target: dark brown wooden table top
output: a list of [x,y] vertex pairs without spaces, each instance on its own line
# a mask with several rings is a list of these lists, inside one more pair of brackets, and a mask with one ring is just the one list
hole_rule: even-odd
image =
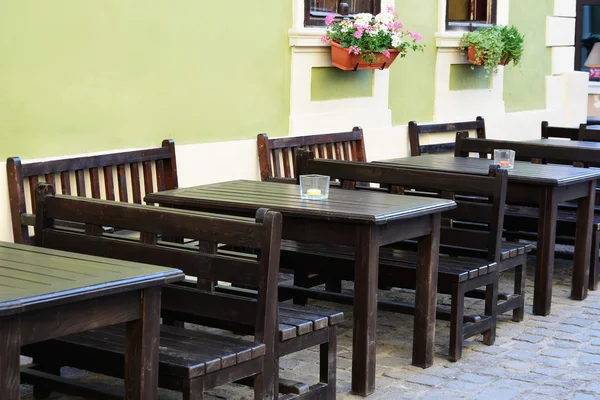
[[[561,147],[576,148],[582,148],[587,149],[596,150],[600,151],[600,142],[580,141],[573,140],[559,139],[547,138],[549,139],[535,139],[522,141],[525,143],[540,144],[546,146],[561,148]],[[600,128],[591,128],[593,129],[598,129]],[[592,127],[587,127],[589,129]]]
[[[509,182],[525,183],[542,185],[561,186],[600,178],[600,169],[590,168],[577,168],[569,166],[554,164],[535,164],[523,161],[516,161],[513,169],[508,169],[508,176]],[[400,158],[376,161],[374,163],[393,165],[409,168],[415,168],[449,172],[477,174],[487,175],[489,166],[494,160],[482,158],[468,158],[443,155],[433,155],[428,154],[420,156]]]
[[201,207],[207,209],[225,209],[241,212],[255,211],[259,208],[264,207],[281,212],[284,216],[293,216],[305,218],[383,224],[389,221],[410,218],[444,211],[456,207],[455,203],[450,200],[427,198],[412,196],[401,196],[361,190],[347,190],[339,188],[330,188],[328,199],[319,201],[301,199],[299,185],[257,181],[238,180],[159,192],[150,194],[145,197],[146,202],[185,208]]
[[179,270],[175,269],[54,250],[32,246],[0,242],[0,316],[17,313],[64,303],[68,303],[115,293],[159,285],[183,279],[185,275]]

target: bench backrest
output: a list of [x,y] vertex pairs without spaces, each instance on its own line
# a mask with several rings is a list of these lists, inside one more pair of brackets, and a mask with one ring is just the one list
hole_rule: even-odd
[[166,139],[162,143],[162,147],[115,153],[30,163],[23,164],[18,156],[7,159],[8,184],[14,240],[16,243],[33,244],[29,234],[28,226],[33,226],[36,212],[35,195],[35,183],[42,182],[60,185],[62,194],[111,200],[141,204],[145,193],[174,189],[178,187],[174,141]]
[[590,163],[594,163],[598,161],[597,151],[594,149],[586,149],[578,147],[568,148],[561,148],[558,150],[554,147],[531,143],[516,141],[512,141],[470,138],[458,132],[456,140],[455,156],[464,157],[468,157],[470,153],[482,153],[486,156],[493,155],[495,149],[510,149],[516,151],[516,159],[524,161],[532,161],[538,163],[557,163],[588,167]]
[[420,145],[420,136],[425,134],[448,133],[455,133],[461,131],[475,131],[478,138],[486,138],[485,127],[485,121],[480,115],[473,121],[419,125],[415,120],[408,123],[408,132],[411,152],[411,156],[418,156],[422,154],[443,153],[454,152],[455,142],[424,145]]
[[[489,261],[498,261],[501,254],[500,250],[508,176],[507,171],[500,169],[495,165],[490,166],[489,176],[457,174],[395,167],[366,163],[314,159],[310,152],[305,151],[298,154],[298,169],[303,174],[317,174],[326,175],[340,180],[345,188],[358,187],[355,182],[366,182],[382,184],[388,186],[388,191],[398,194],[437,197],[454,200],[458,207],[441,214],[447,223],[441,229],[440,244],[471,248],[485,251]],[[461,221],[460,228],[452,225],[451,220]]]
[[359,161],[366,161],[366,155],[362,128],[354,127],[351,132],[346,132],[290,137],[269,139],[266,134],[258,134],[257,143],[261,180],[295,184],[297,180],[296,165],[296,154],[299,149],[310,149],[318,158]]
[[[54,186],[47,184],[39,184],[36,192],[38,211],[36,217],[35,236],[36,244],[43,247],[181,269],[186,275],[198,277],[197,287],[174,284],[163,286],[162,311],[210,320],[228,322],[235,321],[254,328],[255,341],[269,344],[272,349],[278,334],[277,310],[278,306],[277,293],[282,214],[262,209],[258,210],[256,220],[227,216],[84,198],[54,194]],[[204,282],[213,282],[219,280],[257,288],[257,299],[222,294],[202,288]],[[238,257],[233,253],[227,256],[215,253],[216,244],[253,247],[259,251],[259,258]],[[195,247],[160,241],[158,237],[171,237],[182,236],[215,245]],[[103,232],[101,226],[109,225],[139,233],[138,237],[117,235]],[[59,219],[84,225],[84,229],[67,228],[55,223]]]
[[573,140],[578,140],[579,132],[579,128],[569,128],[561,127],[549,126],[548,121],[542,121],[541,126],[541,138],[561,138]]
[[577,140],[586,141],[596,142],[600,142],[600,129],[590,129],[590,127],[589,126],[585,124],[581,124],[579,129],[578,131],[578,135]]

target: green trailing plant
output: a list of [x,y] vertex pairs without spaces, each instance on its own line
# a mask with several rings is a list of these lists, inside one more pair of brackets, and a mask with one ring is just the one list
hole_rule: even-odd
[[499,64],[501,62],[504,49],[504,45],[501,31],[495,26],[491,27],[483,27],[471,32],[465,33],[461,40],[460,44],[463,49],[471,47],[475,48],[475,54],[474,59],[476,64],[482,65],[486,72],[490,75],[497,73]]
[[473,47],[475,51],[474,62],[478,65],[482,65],[489,76],[498,73],[498,67],[501,63],[507,65],[511,62],[515,65],[520,62],[524,48],[524,37],[515,26],[498,26],[484,27],[480,28],[474,31],[465,33],[461,39],[460,45],[463,50]]
[[502,60],[506,66],[511,62],[516,65],[520,62],[524,49],[524,37],[518,30],[515,26],[503,26],[501,30],[504,46]]

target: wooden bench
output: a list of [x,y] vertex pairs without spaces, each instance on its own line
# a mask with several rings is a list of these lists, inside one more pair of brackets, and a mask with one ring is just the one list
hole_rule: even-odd
[[[176,265],[196,281],[167,286],[163,293],[162,312],[163,321],[184,321],[219,328],[229,328],[255,337],[253,342],[176,326],[161,325],[160,385],[164,387],[182,391],[185,399],[200,398],[203,390],[251,376],[256,378],[240,382],[254,384],[256,398],[276,398],[280,386],[289,398],[335,398],[336,325],[344,319],[342,313],[277,303],[277,287],[282,215],[260,209],[254,222],[250,219],[111,202],[58,195],[54,196],[50,184],[39,188],[36,239],[41,246],[167,266]],[[121,357],[125,338],[120,327],[58,339],[50,343],[25,348],[24,352],[46,371],[56,371],[56,362],[108,375],[121,376],[123,372],[115,367],[115,357]],[[320,383],[312,386],[291,382],[278,383],[278,357],[316,345],[321,345]],[[214,290],[213,283],[219,280],[249,288],[235,295]],[[217,252],[217,246],[225,245],[256,248],[260,257],[234,252]],[[104,232],[101,227],[107,225],[139,232],[139,240]],[[174,237],[180,235],[194,239],[204,244],[196,247],[161,241],[159,237]],[[54,224],[57,219],[85,224],[85,232]],[[47,384],[48,378],[40,383]]]
[[14,240],[16,243],[33,244],[34,240],[30,237],[29,228],[34,225],[36,210],[35,197],[35,186],[37,182],[46,182],[60,187],[62,194],[111,200],[141,204],[145,193],[173,189],[178,187],[175,148],[174,141],[167,139],[162,142],[162,147],[123,152],[29,163],[23,163],[19,157],[11,157],[7,159],[8,184]]
[[257,143],[261,180],[285,183],[296,184],[296,155],[299,149],[309,149],[319,158],[355,161],[366,161],[366,155],[362,128],[355,127],[349,132],[343,132],[269,139],[265,133],[257,135]]
[[[455,361],[461,357],[463,339],[479,333],[484,333],[484,342],[490,345],[494,343],[497,310],[513,310],[516,321],[522,319],[524,303],[526,246],[501,242],[502,222],[506,192],[507,172],[492,167],[489,176],[463,175],[390,167],[373,164],[312,159],[310,152],[300,152],[297,163],[299,172],[321,174],[334,177],[345,183],[344,187],[353,187],[355,182],[362,181],[389,185],[390,192],[407,195],[423,195],[449,198],[457,201],[457,208],[441,215],[445,220],[441,230],[440,243],[444,244],[440,251],[448,254],[440,256],[438,279],[438,292],[451,294],[451,309],[450,360]],[[326,274],[335,274],[338,279],[353,280],[352,260],[354,256],[352,249],[343,246],[325,247],[312,244],[284,241],[282,245],[282,263],[297,269]],[[415,252],[406,249],[415,247],[414,242],[403,242],[380,251],[380,286],[414,288],[418,262]],[[464,295],[482,286],[486,286],[484,314],[473,318],[464,316]],[[499,308],[498,291],[498,274],[501,269],[515,269],[515,292]],[[316,289],[289,288],[288,293],[299,291],[307,296],[331,300],[352,301],[351,296],[334,293],[325,293]],[[380,308],[404,312],[408,310],[405,306],[380,301]],[[456,228],[451,225],[454,220],[476,224],[470,229],[464,227]]]
[[[537,241],[537,233],[538,209],[533,207],[512,205],[505,210],[505,221],[504,226],[507,231],[507,238],[524,238]],[[561,203],[557,216],[556,243],[573,245],[577,218],[576,213],[577,203]],[[541,163],[547,163],[551,161],[563,164],[571,164],[582,167],[589,166],[589,162],[577,162],[577,153],[575,148],[573,152],[562,153],[543,148],[544,154],[537,152],[533,153],[521,152],[520,160]],[[589,289],[596,290],[598,286],[598,280],[599,260],[598,253],[600,246],[600,214],[598,210],[598,188],[595,202],[597,211],[594,216],[592,227],[591,252],[589,278]],[[562,138],[574,140],[579,138],[585,130],[585,125],[581,124],[579,128],[550,127],[547,122],[542,121],[542,138]],[[461,150],[461,142],[466,136],[462,134],[457,134],[457,155],[466,156],[465,152]],[[486,154],[493,154],[493,148],[480,149],[478,147],[475,151],[482,151]]]
[[411,156],[418,156],[422,154],[441,153],[454,152],[454,142],[423,145],[420,142],[420,136],[425,134],[448,133],[455,133],[461,131],[475,131],[478,138],[486,138],[485,127],[485,121],[480,115],[473,121],[430,124],[423,124],[419,125],[415,120],[408,123],[408,133],[410,145]]

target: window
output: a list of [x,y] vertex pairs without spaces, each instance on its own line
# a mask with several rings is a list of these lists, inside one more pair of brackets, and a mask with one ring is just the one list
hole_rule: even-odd
[[376,14],[380,12],[380,0],[305,0],[305,13],[304,26],[325,26],[325,18],[328,14],[335,13],[340,19],[346,13],[351,17],[355,14],[367,12],[369,13]]
[[446,30],[468,30],[479,27],[493,25],[496,23],[496,0],[447,0],[446,15]]
[[[590,68],[585,66],[586,62],[595,43],[600,41],[600,0],[577,0],[575,44],[575,70],[590,72]],[[590,80],[595,81],[600,81],[600,68],[595,68],[590,75]]]

